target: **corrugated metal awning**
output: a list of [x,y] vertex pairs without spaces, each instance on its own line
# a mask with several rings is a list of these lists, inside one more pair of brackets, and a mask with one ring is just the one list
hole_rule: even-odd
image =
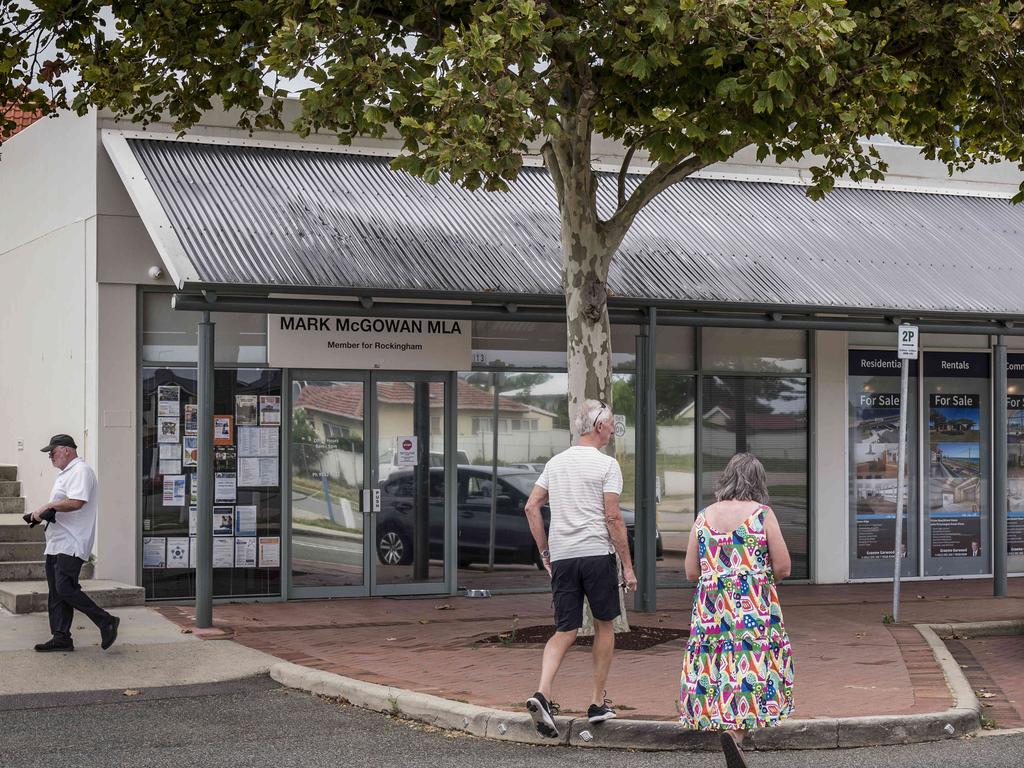
[[[149,231],[180,288],[247,285],[285,289],[337,289],[337,293],[397,290],[452,298],[474,294],[561,297],[559,226],[549,177],[542,168],[525,168],[509,194],[472,192],[447,184],[431,185],[388,168],[388,158],[338,152],[130,137],[104,132],[104,142]],[[618,299],[729,306],[756,305],[980,315],[1019,314],[1024,294],[1024,210],[999,199],[838,187],[821,202],[809,201],[800,185],[694,178],[671,187],[641,213],[617,254],[608,283]],[[602,175],[600,206],[607,211],[613,203],[614,174]]]

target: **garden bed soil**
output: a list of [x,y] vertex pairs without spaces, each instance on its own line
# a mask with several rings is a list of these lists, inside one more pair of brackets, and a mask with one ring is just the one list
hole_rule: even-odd
[[[617,650],[644,650],[663,643],[688,636],[690,630],[664,627],[637,626],[633,625],[630,632],[616,634],[615,645]],[[477,644],[497,644],[511,647],[546,643],[556,630],[552,625],[535,625],[537,626],[519,627],[512,630],[478,640]],[[593,637],[577,637],[575,644],[581,646],[593,646]]]

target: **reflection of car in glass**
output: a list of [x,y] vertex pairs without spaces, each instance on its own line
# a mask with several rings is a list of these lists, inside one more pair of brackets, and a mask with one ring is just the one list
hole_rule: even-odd
[[[539,473],[499,466],[495,530],[495,562],[502,564],[533,564],[543,568],[523,509]],[[492,478],[489,466],[459,465],[457,486],[458,565],[464,567],[476,562],[487,562],[490,533]],[[413,561],[415,478],[413,470],[394,471],[381,486],[381,508],[378,514],[376,548],[379,562],[388,565],[406,565]],[[443,468],[431,467],[429,481],[429,508],[428,515],[430,559],[443,558],[443,513],[444,481]],[[635,519],[634,510],[622,507],[631,554],[633,550]],[[660,532],[656,530],[656,554],[659,559],[664,555]],[[542,510],[546,527],[551,510],[545,505]]]
[[539,474],[544,471],[545,465],[544,461],[539,463],[533,462],[535,463],[518,463],[506,465],[510,468],[521,469],[535,472]]

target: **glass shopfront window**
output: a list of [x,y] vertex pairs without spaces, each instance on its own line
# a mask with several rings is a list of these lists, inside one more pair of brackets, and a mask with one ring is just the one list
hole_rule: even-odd
[[683,569],[683,558],[695,515],[696,375],[659,370],[656,375],[656,481],[657,523],[663,554],[657,565],[658,586],[681,586],[687,583]]
[[[145,362],[157,364],[195,364],[198,360],[198,346],[197,325],[201,319],[200,313],[177,311],[171,308],[171,294],[163,292],[145,292],[142,297],[143,313],[142,358]],[[216,327],[215,361],[219,364],[236,364],[259,365],[267,363],[267,315],[258,314],[214,313],[213,318]]]
[[808,352],[806,332],[798,330],[704,328],[701,332],[702,366],[706,370],[790,374],[808,372]]
[[792,558],[792,578],[808,578],[808,415],[807,378],[707,375],[703,378],[701,450],[703,506],[712,503],[717,479],[731,457],[738,452],[749,452],[760,458],[768,475],[770,503],[778,518]]
[[[215,371],[213,555],[213,596],[218,597],[265,596],[280,594],[281,513],[280,468],[281,420],[281,372],[273,369],[240,369]],[[195,595],[195,540],[197,533],[198,410],[196,369],[147,367],[142,369],[142,582],[148,599],[184,599]]]
[[[896,518],[901,367],[895,352],[880,350],[850,350],[848,384],[850,480],[850,542],[849,565],[851,578],[883,578],[892,576]],[[907,466],[901,547],[904,559],[901,572],[906,576],[918,575],[919,558],[919,506],[917,502],[917,361],[910,361],[907,415]]]

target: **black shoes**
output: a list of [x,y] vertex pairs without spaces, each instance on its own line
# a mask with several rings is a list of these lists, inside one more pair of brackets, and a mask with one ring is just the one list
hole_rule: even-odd
[[526,706],[535,724],[537,731],[543,736],[549,738],[557,738],[559,733],[553,717],[558,713],[558,705],[548,701],[542,693],[538,692],[528,699]]
[[612,701],[604,697],[602,705],[592,704],[589,706],[587,715],[590,723],[595,724],[617,717],[616,712],[611,707]]
[[34,650],[38,652],[71,652],[75,650],[73,641],[70,639],[64,640],[52,637],[49,641],[35,645]]
[[110,624],[105,628],[101,629],[101,648],[105,650],[111,647],[116,640],[120,621],[119,617],[113,616]]
[[731,733],[723,731],[720,735],[722,748],[726,761],[727,768],[748,768],[741,748]]

